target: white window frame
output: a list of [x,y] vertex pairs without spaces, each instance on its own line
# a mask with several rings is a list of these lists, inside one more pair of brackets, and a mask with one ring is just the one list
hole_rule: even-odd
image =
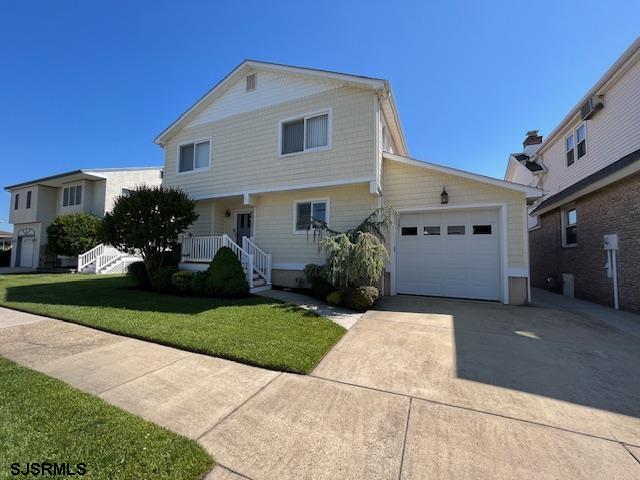
[[[314,152],[326,151],[332,149],[332,108],[325,109],[295,116],[285,119],[279,121],[278,130],[278,156],[282,158]],[[304,120],[303,150],[298,152],[294,152],[283,154],[282,152],[283,130],[283,125],[291,122],[298,121],[300,120]],[[307,130],[307,119],[323,115],[328,115],[327,122],[327,145],[318,147],[310,148],[306,148]]]
[[[182,175],[191,174],[195,172],[201,172],[206,171],[211,169],[212,164],[213,150],[213,146],[212,137],[206,137],[198,139],[187,141],[180,143],[176,146],[176,175]],[[190,170],[180,171],[180,153],[181,147],[187,145],[194,145],[194,168]],[[209,142],[209,161],[207,167],[195,168],[195,149],[196,145],[204,142]]]
[[[81,206],[84,204],[85,196],[86,192],[85,189],[85,185],[82,183],[74,183],[72,184],[63,184],[62,189],[61,204],[62,208],[69,208]],[[67,205],[64,205],[64,190],[74,188],[74,203],[69,202]],[[80,203],[75,203],[76,191],[76,187],[81,187],[81,196]]]
[[302,234],[306,234],[315,231],[313,227],[308,230],[297,230],[297,205],[305,203],[311,203],[311,212],[313,212],[313,203],[325,203],[326,207],[326,223],[329,228],[330,226],[330,202],[329,198],[313,198],[311,199],[303,199],[295,200],[293,204],[293,234],[299,235]]
[[[570,130],[564,137],[565,141],[564,147],[565,153],[565,164],[567,168],[568,168],[576,164],[579,160],[584,158],[588,156],[589,149],[588,140],[588,133],[587,122],[583,121]],[[578,130],[584,126],[585,133],[585,154],[579,158],[578,154]],[[567,164],[566,157],[567,152],[568,154],[567,145],[567,140],[572,136],[573,138],[573,143],[574,159],[571,165]]]
[[575,204],[570,204],[561,208],[561,223],[562,233],[561,231],[562,247],[565,248],[574,248],[578,246],[578,242],[569,244],[566,240],[566,229],[570,226],[568,223],[568,212],[572,210],[576,210],[576,221],[575,225],[577,230],[578,217],[577,214],[577,209]]

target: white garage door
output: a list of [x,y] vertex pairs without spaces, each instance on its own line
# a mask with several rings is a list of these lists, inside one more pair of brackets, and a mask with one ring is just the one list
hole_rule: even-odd
[[397,293],[465,298],[500,300],[500,271],[499,218],[498,209],[400,214],[396,245],[397,277]]

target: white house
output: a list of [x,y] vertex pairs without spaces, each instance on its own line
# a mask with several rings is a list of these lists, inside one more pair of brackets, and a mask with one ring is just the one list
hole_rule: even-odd
[[[525,303],[528,293],[527,199],[541,195],[538,189],[421,161],[410,158],[389,82],[382,79],[247,60],[237,67],[177,119],[154,140],[165,152],[164,185],[181,187],[196,199],[200,217],[183,240],[183,269],[203,269],[221,245],[232,246],[252,275],[248,275],[252,286],[294,286],[300,283],[305,264],[325,261],[309,233],[310,217],[327,221],[332,229],[343,230],[355,227],[376,208],[389,203],[398,213],[389,241],[391,257],[383,282],[385,292],[498,300],[507,303]],[[445,189],[449,202],[443,205],[441,195]]]
[[11,267],[34,268],[47,265],[49,261],[46,249],[46,229],[57,216],[77,212],[85,212],[101,217],[111,209],[116,198],[138,185],[161,185],[162,169],[158,167],[136,167],[132,168],[83,169],[37,179],[5,187],[7,191],[11,193],[9,222],[14,225]]
[[544,139],[533,132],[534,141],[528,134],[522,154],[511,154],[504,179],[543,189],[543,196],[530,208],[529,233],[531,248],[532,285],[544,288],[549,278],[568,295],[640,313],[640,195],[640,37],[620,57]]

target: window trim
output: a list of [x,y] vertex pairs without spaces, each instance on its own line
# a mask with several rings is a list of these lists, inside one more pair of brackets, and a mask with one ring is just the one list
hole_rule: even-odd
[[[213,144],[211,136],[202,138],[183,142],[176,145],[176,175],[180,175],[191,174],[195,172],[201,172],[210,170],[212,165],[213,149]],[[180,171],[180,153],[181,147],[187,145],[194,145],[194,168],[190,170]],[[209,161],[207,167],[195,168],[195,149],[196,145],[204,142],[209,142]]]
[[[254,73],[250,73],[245,76],[245,93],[249,93],[255,91],[257,88],[257,72],[252,72]],[[253,88],[248,88],[249,84],[249,80],[248,80],[250,76],[254,76]]]
[[571,204],[564,206],[560,209],[561,213],[561,239],[563,248],[574,248],[578,246],[578,241],[575,243],[567,243],[566,236],[566,229],[572,225],[568,225],[568,212],[572,210],[576,210],[576,222],[575,224],[577,232],[578,217],[577,212],[577,208],[575,204]]
[[294,200],[293,205],[293,221],[292,230],[294,235],[306,234],[314,231],[314,228],[310,228],[309,230],[297,230],[297,208],[298,204],[307,203],[312,203],[312,212],[313,210],[313,203],[325,203],[326,207],[326,223],[329,228],[330,226],[330,200],[327,196],[327,198],[318,198],[302,199]]
[[[582,121],[573,128],[566,134],[564,138],[565,144],[565,163],[567,168],[572,166],[576,164],[579,160],[588,156],[589,151],[588,136],[588,132],[587,121]],[[585,135],[584,139],[585,147],[585,152],[583,156],[578,157],[578,130],[584,126]],[[566,157],[569,150],[567,150],[567,140],[572,136],[573,138],[573,153],[574,151],[573,163],[569,164]]]
[[[62,185],[62,193],[61,200],[62,208],[67,208],[81,206],[84,204],[85,195],[85,191],[84,184],[81,182],[77,183],[70,183]],[[74,203],[77,196],[77,187],[81,187],[80,202],[78,203]],[[69,192],[67,205],[64,204],[64,193],[66,189]],[[71,203],[71,188],[74,188],[73,193],[73,203]]]
[[[278,157],[282,158],[309,153],[325,151],[332,149],[332,108],[325,109],[303,114],[280,120],[278,126]],[[283,135],[283,125],[291,122],[298,121],[300,120],[304,120],[303,150],[301,151],[282,154]],[[306,148],[307,132],[307,119],[323,115],[328,114],[327,123],[327,145],[313,148]]]

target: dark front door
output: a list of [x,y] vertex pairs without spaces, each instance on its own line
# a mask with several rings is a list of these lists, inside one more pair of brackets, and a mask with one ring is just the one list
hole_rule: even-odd
[[242,247],[242,237],[251,237],[251,221],[252,213],[236,213],[236,243]]

